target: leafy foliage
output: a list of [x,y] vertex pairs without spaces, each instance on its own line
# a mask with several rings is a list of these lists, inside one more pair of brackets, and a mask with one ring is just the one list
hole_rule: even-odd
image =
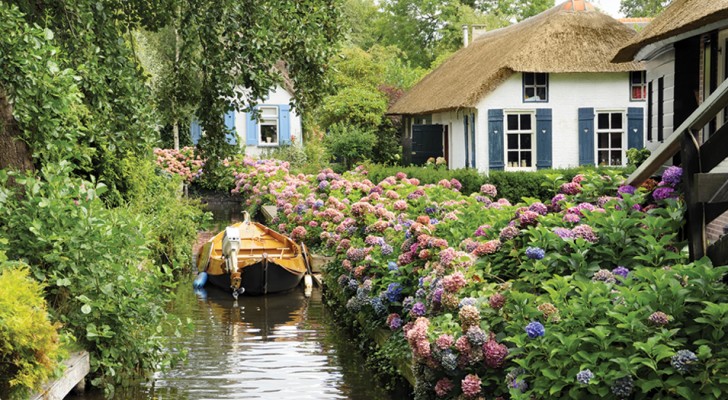
[[628,17],[656,17],[666,6],[670,4],[670,0],[621,0],[620,11]]
[[331,126],[329,131],[324,140],[324,145],[330,153],[341,159],[346,167],[348,168],[357,163],[370,159],[372,155],[372,149],[376,141],[375,134],[360,127],[341,124],[336,124]]
[[43,286],[31,278],[28,267],[19,263],[11,263],[0,260],[0,394],[3,398],[18,399],[27,398],[29,391],[36,390],[51,377],[58,366],[58,361],[62,355],[59,331],[60,324],[51,322],[47,310],[46,302],[42,296]]

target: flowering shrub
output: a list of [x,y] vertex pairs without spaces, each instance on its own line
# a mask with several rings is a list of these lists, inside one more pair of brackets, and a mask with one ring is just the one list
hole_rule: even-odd
[[[373,183],[363,166],[341,175],[327,169],[316,175],[291,175],[284,164],[259,160],[238,175],[237,190],[247,196],[250,207],[268,201],[278,206],[277,229],[301,239],[319,252],[336,258],[326,267],[327,281],[350,312],[394,333],[389,340],[407,341],[416,367],[415,398],[591,398],[657,398],[703,396],[715,398],[728,391],[728,382],[719,378],[728,372],[728,351],[720,344],[727,332],[722,318],[728,315],[725,285],[720,282],[727,268],[710,266],[707,260],[688,264],[677,236],[684,215],[678,190],[679,170],[669,170],[660,182],[649,182],[639,189],[620,185],[624,178],[619,173],[589,172],[565,182],[556,179],[549,183],[561,191],[546,203],[532,198],[516,205],[498,197],[498,187],[484,184],[478,193],[463,195],[460,181],[444,179],[425,185],[401,172]],[[669,195],[660,195],[660,189],[671,189]]]
[[169,149],[155,149],[154,152],[157,166],[171,174],[181,176],[186,183],[190,183],[201,176],[203,172],[203,167],[205,163],[199,156],[195,154],[195,147],[185,147],[179,150]]

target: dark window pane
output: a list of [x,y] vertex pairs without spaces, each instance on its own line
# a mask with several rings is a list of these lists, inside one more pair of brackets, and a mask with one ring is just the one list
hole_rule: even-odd
[[546,100],[547,98],[547,92],[545,87],[539,87],[538,86],[537,91],[538,100]]
[[531,167],[532,165],[531,154],[533,154],[529,151],[525,151],[521,152],[521,162],[520,166],[523,167]]
[[600,129],[609,129],[609,114],[607,113],[599,113],[598,116],[598,123],[597,128]]
[[509,151],[508,154],[508,162],[510,167],[511,165],[511,163],[518,163],[518,154],[520,154],[516,151]]
[[547,79],[547,74],[543,73],[538,73],[540,74],[536,74],[536,84],[541,85],[546,85]]
[[265,143],[275,143],[278,141],[277,136],[277,127],[273,125],[260,125],[261,135],[261,140]]
[[518,136],[520,135],[514,134],[509,134],[508,136],[508,140],[507,147],[509,150],[512,149],[518,149]]
[[532,135],[530,134],[521,134],[520,137],[520,147],[522,150],[527,149],[531,149],[531,139]]
[[531,87],[527,87],[526,89],[525,87],[525,95],[524,93],[525,100],[536,100],[534,99],[535,93],[535,88]]
[[609,134],[607,133],[598,133],[598,148],[608,148],[609,146]]
[[611,116],[611,128],[614,129],[622,129],[622,114],[620,113],[612,113]]
[[611,154],[611,165],[622,165],[622,152],[620,151],[612,151]]
[[640,81],[640,74],[637,72],[631,72],[630,74],[631,78],[631,82],[634,83],[639,83]]
[[618,133],[611,133],[611,140],[610,147],[613,148],[617,148],[621,149],[622,147],[622,135]]
[[598,154],[598,164],[601,165],[609,165],[609,151],[599,151]]
[[518,130],[518,115],[516,115],[510,114],[512,115],[507,115],[507,129],[510,130]]
[[534,83],[534,74],[532,73],[524,73],[524,79],[525,85],[533,85]]
[[531,130],[531,114],[521,114],[520,117],[520,129],[523,130]]

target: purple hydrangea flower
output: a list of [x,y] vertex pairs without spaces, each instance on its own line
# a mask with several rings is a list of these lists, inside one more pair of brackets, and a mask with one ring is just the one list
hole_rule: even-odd
[[612,274],[616,276],[620,276],[623,278],[627,278],[627,276],[629,273],[629,269],[623,266],[619,266],[612,270]]
[[532,321],[532,322],[528,324],[525,328],[526,333],[528,334],[529,338],[534,339],[538,337],[546,335],[545,334],[545,328],[540,322],[536,321]]
[[677,166],[671,166],[666,169],[663,173],[662,178],[662,182],[670,186],[675,187],[680,183],[683,172],[682,168]]
[[584,385],[589,384],[590,380],[594,377],[594,375],[588,368],[577,373],[576,378],[579,383],[584,384]]
[[558,227],[553,229],[553,231],[555,234],[563,239],[571,239],[575,238],[573,233],[570,229]]
[[632,195],[635,194],[636,190],[637,189],[633,186],[629,185],[623,185],[618,188],[618,192],[620,195],[623,194],[628,194]]
[[381,245],[381,254],[385,256],[391,255],[393,252],[394,250],[392,245],[385,243]]
[[530,259],[536,260],[540,260],[544,258],[545,256],[545,251],[542,249],[538,247],[528,247],[525,252],[526,256]]
[[418,303],[415,303],[411,310],[411,313],[413,316],[420,317],[425,315],[426,309],[425,305],[421,302],[416,302]]
[[698,358],[692,351],[683,349],[684,350],[678,350],[675,355],[671,359],[671,364],[679,373],[684,374],[690,372],[694,365],[699,361]]
[[676,197],[676,195],[675,190],[671,187],[659,187],[653,191],[652,195],[655,201],[658,201]]

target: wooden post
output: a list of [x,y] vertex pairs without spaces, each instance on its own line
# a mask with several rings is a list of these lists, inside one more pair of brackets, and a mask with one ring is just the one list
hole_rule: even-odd
[[686,207],[686,229],[689,241],[689,251],[691,260],[696,260],[705,256],[706,252],[705,223],[705,211],[702,203],[697,201],[697,197],[695,181],[696,174],[701,173],[700,156],[700,147],[695,138],[690,131],[686,131],[682,139],[682,149],[681,156],[683,163],[683,179]]
[[84,379],[90,370],[89,353],[85,351],[75,353],[71,354],[69,359],[64,362],[66,368],[62,376],[54,381],[47,383],[41,391],[31,396],[30,399],[35,400],[62,400],[74,387],[82,389],[85,387]]

